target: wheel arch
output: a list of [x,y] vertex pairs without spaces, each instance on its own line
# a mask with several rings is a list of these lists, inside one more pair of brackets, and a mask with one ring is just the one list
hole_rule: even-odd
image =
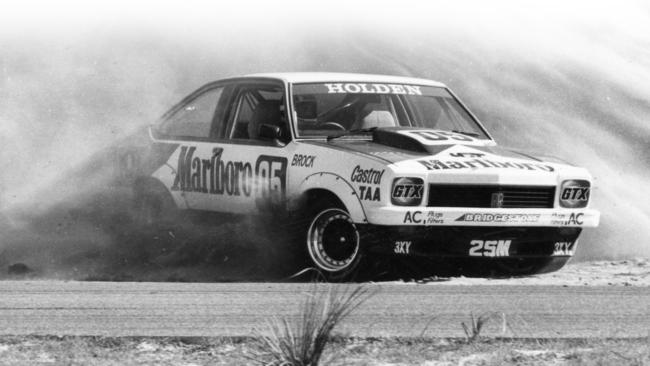
[[342,177],[333,173],[328,173],[322,172],[309,175],[301,184],[299,190],[299,194],[289,201],[288,208],[293,211],[305,207],[320,198],[331,199],[341,204],[348,212],[353,221],[357,223],[367,223],[367,218],[363,206],[353,186]]
[[157,178],[149,176],[140,176],[135,179],[133,183],[133,193],[136,200],[141,195],[146,193],[149,194],[159,195],[164,198],[172,200],[178,209],[184,209],[188,207],[185,201],[181,196],[173,195],[165,184]]

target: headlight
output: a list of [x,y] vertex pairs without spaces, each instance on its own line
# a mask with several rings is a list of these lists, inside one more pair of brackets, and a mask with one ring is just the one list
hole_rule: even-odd
[[402,177],[394,179],[391,194],[391,201],[394,205],[405,206],[414,206],[418,205],[422,202],[424,187],[424,181],[420,178]]
[[562,182],[560,193],[560,206],[566,208],[583,208],[587,206],[589,200],[590,190],[590,182],[586,180],[566,180]]

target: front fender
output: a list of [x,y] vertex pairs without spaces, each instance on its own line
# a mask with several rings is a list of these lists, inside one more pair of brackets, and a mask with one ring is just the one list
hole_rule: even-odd
[[291,211],[300,208],[302,198],[309,190],[318,189],[330,191],[338,197],[345,206],[353,221],[357,223],[367,223],[367,219],[365,211],[361,202],[353,186],[346,180],[342,177],[336,174],[328,172],[320,172],[309,175],[303,180],[298,189],[299,194],[289,200],[288,206]]

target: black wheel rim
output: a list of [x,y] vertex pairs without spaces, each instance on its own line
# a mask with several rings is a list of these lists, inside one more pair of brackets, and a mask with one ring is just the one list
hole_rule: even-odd
[[311,258],[320,269],[330,272],[338,272],[343,271],[352,266],[359,254],[359,234],[355,225],[347,213],[340,209],[328,209],[319,213],[313,220],[308,231],[307,244]]

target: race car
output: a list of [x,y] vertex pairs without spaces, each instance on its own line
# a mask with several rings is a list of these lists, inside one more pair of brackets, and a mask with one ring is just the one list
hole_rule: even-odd
[[458,263],[458,268],[469,273],[524,275],[558,270],[573,256],[582,227],[597,227],[600,212],[589,208],[592,179],[587,170],[556,160],[545,160],[498,146],[483,125],[444,84],[424,79],[376,75],[331,73],[271,73],[231,78],[209,83],[185,98],[149,128],[148,150],[135,172],[134,187],[136,207],[148,221],[159,219],[168,207],[187,213],[218,213],[232,215],[266,215],[294,223],[282,226],[292,231],[292,250],[302,255],[308,265],[330,280],[347,280],[372,258],[431,259],[441,263]]

